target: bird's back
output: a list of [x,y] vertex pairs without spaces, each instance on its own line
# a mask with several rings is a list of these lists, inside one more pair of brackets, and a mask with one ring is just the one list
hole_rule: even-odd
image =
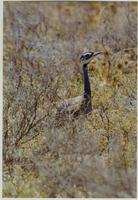
[[66,115],[70,115],[70,116],[75,114],[79,109],[80,111],[81,104],[83,100],[83,96],[80,96],[76,97],[63,100],[65,101],[58,102],[57,107],[57,111],[56,115],[59,116],[57,115],[62,115],[64,117]]
[[[57,105],[56,118],[59,121],[64,121],[69,119],[71,120],[78,117],[79,115],[83,114],[87,114],[92,111],[91,110],[89,106],[89,102],[88,101],[86,106],[86,98],[85,100],[84,95],[80,95],[82,96],[73,97],[75,98],[70,98],[58,103]],[[91,101],[90,102],[91,104]]]

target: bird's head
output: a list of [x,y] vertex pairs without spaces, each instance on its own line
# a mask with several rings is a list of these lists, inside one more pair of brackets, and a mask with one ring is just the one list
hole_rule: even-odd
[[94,51],[96,52],[92,51],[90,52],[86,52],[82,54],[81,53],[80,59],[81,63],[86,64],[87,64],[95,57],[100,54],[103,54],[105,52],[101,51]]

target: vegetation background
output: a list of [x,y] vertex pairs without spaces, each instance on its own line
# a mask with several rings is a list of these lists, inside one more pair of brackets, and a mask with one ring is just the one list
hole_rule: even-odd
[[[136,197],[136,81],[137,59],[137,2],[4,2],[4,26],[3,73],[4,77],[3,84],[4,90],[3,127],[3,197],[110,197]],[[80,53],[90,50],[105,50],[106,56],[95,59],[89,66],[90,78],[92,86],[92,92],[93,112],[88,116],[81,116],[77,119],[73,121],[66,121],[61,125],[59,119],[55,119],[56,102],[79,95],[83,92],[82,68],[79,59]]]

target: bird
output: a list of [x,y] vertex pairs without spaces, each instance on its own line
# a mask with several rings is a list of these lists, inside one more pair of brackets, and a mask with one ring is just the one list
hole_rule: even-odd
[[91,93],[91,85],[89,79],[88,69],[88,65],[96,56],[105,53],[102,51],[88,51],[90,52],[85,52],[80,55],[80,61],[82,65],[83,76],[84,88],[83,94],[79,96],[67,99],[59,103],[58,103],[56,115],[56,118],[62,120],[66,120],[66,118],[71,119],[77,118],[78,116],[82,114],[86,115],[92,112],[92,108]]

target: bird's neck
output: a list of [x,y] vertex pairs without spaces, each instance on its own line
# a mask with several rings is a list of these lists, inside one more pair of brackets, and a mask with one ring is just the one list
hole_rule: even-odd
[[85,64],[83,65],[83,69],[84,83],[84,96],[88,96],[91,97],[91,89],[89,80],[88,71],[87,64]]

